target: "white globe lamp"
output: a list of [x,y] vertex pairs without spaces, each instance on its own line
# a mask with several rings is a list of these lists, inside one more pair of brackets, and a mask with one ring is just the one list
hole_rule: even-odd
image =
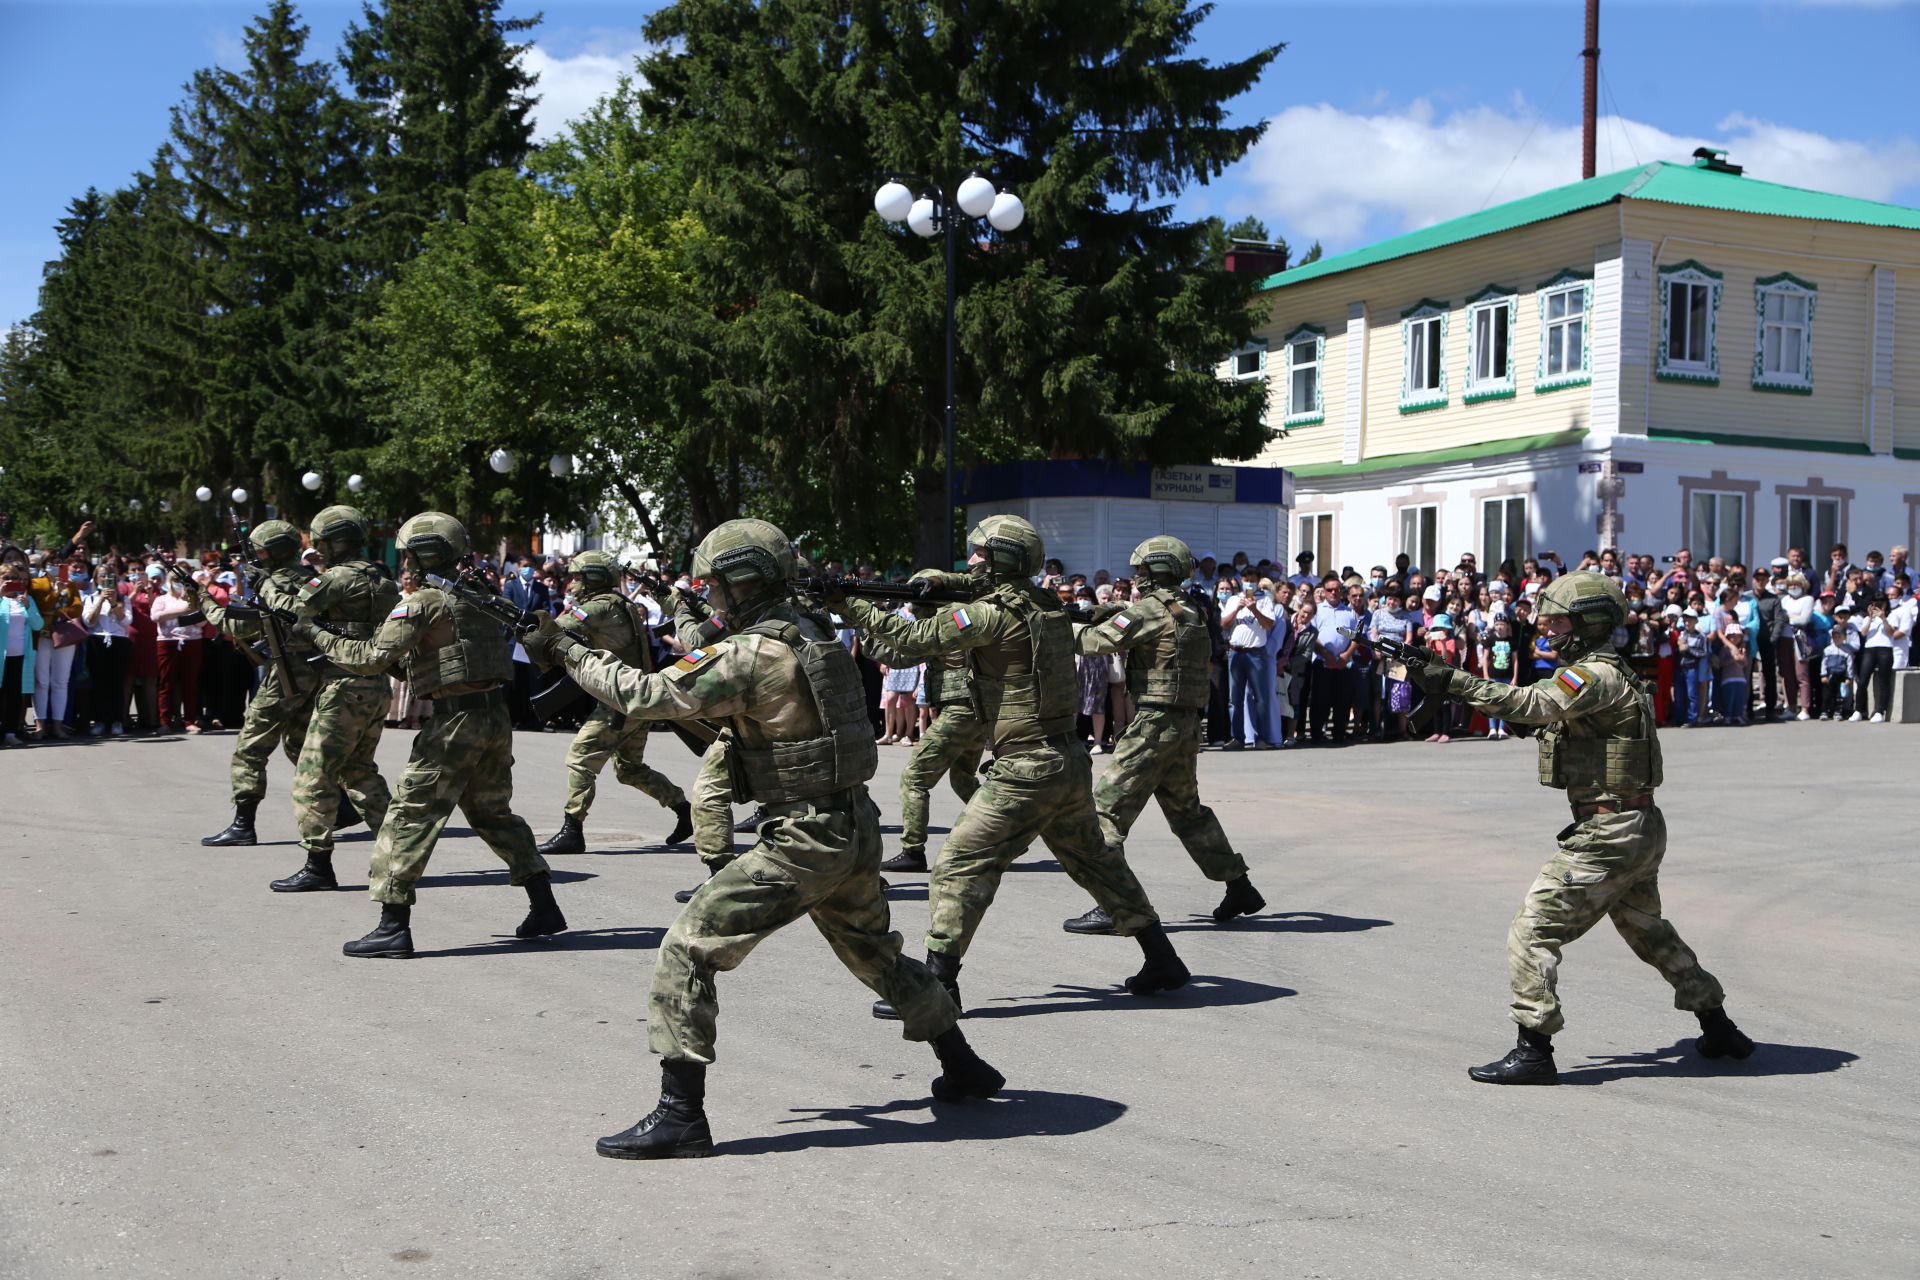
[[956,202],[959,208],[970,217],[979,217],[987,214],[994,203],[998,193],[992,183],[975,173],[959,184],[956,194]]
[[317,472],[308,471],[302,475],[300,482],[303,488],[310,492],[317,491],[321,486],[322,478]]
[[929,198],[923,197],[913,202],[907,218],[907,224],[914,233],[924,238],[929,238],[938,233],[934,202]]
[[210,501],[213,496],[212,488],[202,485],[195,490],[195,497],[201,502],[205,502]]
[[914,202],[910,189],[899,182],[889,181],[876,192],[874,199],[875,212],[887,221],[897,223],[907,218]]
[[357,494],[364,490],[366,482],[364,477],[358,473],[348,476],[347,485],[349,491]]
[[1024,221],[1024,204],[1012,192],[1000,192],[992,201],[987,213],[988,222],[996,229],[1003,232],[1010,232],[1018,228]]
[[243,488],[237,487],[231,491],[230,497],[233,503],[238,504],[245,504],[248,499],[248,492]]
[[516,460],[514,456],[509,450],[502,448],[497,448],[489,455],[488,463],[492,470],[500,474],[504,474],[512,470]]

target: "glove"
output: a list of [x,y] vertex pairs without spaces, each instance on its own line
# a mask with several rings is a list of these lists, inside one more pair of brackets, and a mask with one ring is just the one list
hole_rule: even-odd
[[567,650],[580,646],[580,642],[572,634],[560,627],[550,613],[543,610],[532,615],[536,625],[521,632],[520,640],[530,659],[543,668],[562,664]]
[[842,588],[840,579],[836,578],[816,579],[818,586],[818,593],[827,604],[837,607],[845,603],[848,597]]
[[311,620],[303,617],[298,617],[286,624],[290,636],[318,648],[317,637],[320,633]]

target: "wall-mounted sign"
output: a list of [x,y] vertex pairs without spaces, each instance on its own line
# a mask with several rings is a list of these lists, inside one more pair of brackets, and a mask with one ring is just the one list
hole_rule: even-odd
[[1237,471],[1231,467],[1190,466],[1182,467],[1154,468],[1151,473],[1150,497],[1154,500],[1176,500],[1232,503],[1236,501]]

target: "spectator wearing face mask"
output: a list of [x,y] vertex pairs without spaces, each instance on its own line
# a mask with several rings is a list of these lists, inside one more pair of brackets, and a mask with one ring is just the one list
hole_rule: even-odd
[[[1854,676],[1859,653],[1858,639],[1851,624],[1850,610],[1841,605],[1833,612],[1819,660],[1820,686],[1817,692],[1816,712],[1819,719],[1836,719],[1846,715],[1845,703],[1850,693],[1854,710],[1851,719],[1859,721],[1859,695]],[[1831,593],[1822,596],[1823,603],[1832,599]],[[1815,617],[1826,617],[1823,611]]]
[[34,635],[41,629],[42,618],[31,594],[27,567],[16,563],[0,564],[0,746],[13,747],[22,745],[24,730],[24,707],[34,691]]
[[[82,651],[79,586],[71,581],[74,561],[64,560],[57,563],[49,561],[30,583],[30,592],[43,620],[35,646],[33,702],[41,739],[71,737],[67,723],[69,685],[75,656]],[[84,574],[87,563],[83,556],[77,560]]]
[[1225,748],[1236,751],[1246,745],[1272,746],[1271,731],[1266,719],[1271,698],[1272,667],[1269,652],[1269,633],[1276,624],[1272,604],[1252,581],[1237,591],[1230,591],[1222,602],[1222,622],[1228,648],[1230,738]]
[[1817,643],[1813,629],[1816,600],[1810,595],[1806,577],[1796,572],[1788,572],[1786,599],[1782,604],[1783,618],[1781,634],[1777,644],[1776,664],[1783,687],[1782,693],[1788,717],[1803,721],[1811,719],[1811,665],[1824,646]]
[[130,665],[130,611],[106,565],[102,564],[99,576],[82,582],[82,620],[88,631],[87,664],[91,687],[88,709],[92,736],[124,734],[129,695]]
[[[508,555],[500,587],[501,594],[518,608],[528,611],[552,610],[551,595],[545,583],[539,580],[537,567],[532,557],[522,558]],[[535,719],[531,707],[531,699],[534,669],[522,646],[516,641],[512,649],[513,679],[509,692],[510,710],[516,729],[533,730],[541,727]]]
[[194,619],[196,606],[179,583],[164,579],[159,592],[148,606],[156,629],[157,657],[161,719],[168,731],[199,733],[202,727],[199,715],[199,680],[203,655],[203,625]]
[[1893,664],[1894,670],[1903,670],[1909,667],[1912,635],[1920,620],[1920,607],[1912,597],[1911,584],[1903,572],[1887,586],[1887,601],[1888,617],[1895,630]]
[[128,584],[124,592],[130,615],[130,676],[133,698],[139,713],[139,724],[133,732],[137,735],[157,734],[161,728],[158,706],[159,647],[157,626],[151,614],[152,605],[164,594],[165,571],[159,563],[147,563]]
[[1852,719],[1858,721],[1864,708],[1869,723],[1886,723],[1891,717],[1895,642],[1907,638],[1906,631],[1897,627],[1889,617],[1886,600],[1876,596],[1868,602],[1863,617],[1858,618],[1854,625],[1860,637],[1856,706]]

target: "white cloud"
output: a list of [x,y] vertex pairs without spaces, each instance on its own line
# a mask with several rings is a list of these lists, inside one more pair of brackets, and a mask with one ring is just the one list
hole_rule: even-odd
[[626,41],[603,41],[569,57],[554,56],[536,43],[522,55],[522,66],[539,77],[535,90],[540,99],[533,112],[536,140],[544,141],[558,134],[568,120],[578,117],[602,97],[614,89],[620,75],[635,75],[636,59],[646,51],[646,45],[635,34]]
[[[1292,107],[1271,118],[1268,131],[1245,160],[1244,180],[1256,195],[1248,206],[1296,244],[1319,238],[1331,251],[1427,225],[1579,179],[1580,126],[1533,121],[1533,111],[1518,101],[1510,111],[1482,105],[1441,116],[1424,98],[1404,108],[1368,114],[1344,111],[1327,104]],[[1598,129],[1598,169],[1604,173],[1655,160],[1690,163],[1692,150],[1703,145],[1724,147],[1752,178],[1884,201],[1920,181],[1920,142],[1907,138],[1868,141],[1833,138],[1735,113],[1719,122],[1717,139],[1685,137],[1620,117],[1601,117]]]

